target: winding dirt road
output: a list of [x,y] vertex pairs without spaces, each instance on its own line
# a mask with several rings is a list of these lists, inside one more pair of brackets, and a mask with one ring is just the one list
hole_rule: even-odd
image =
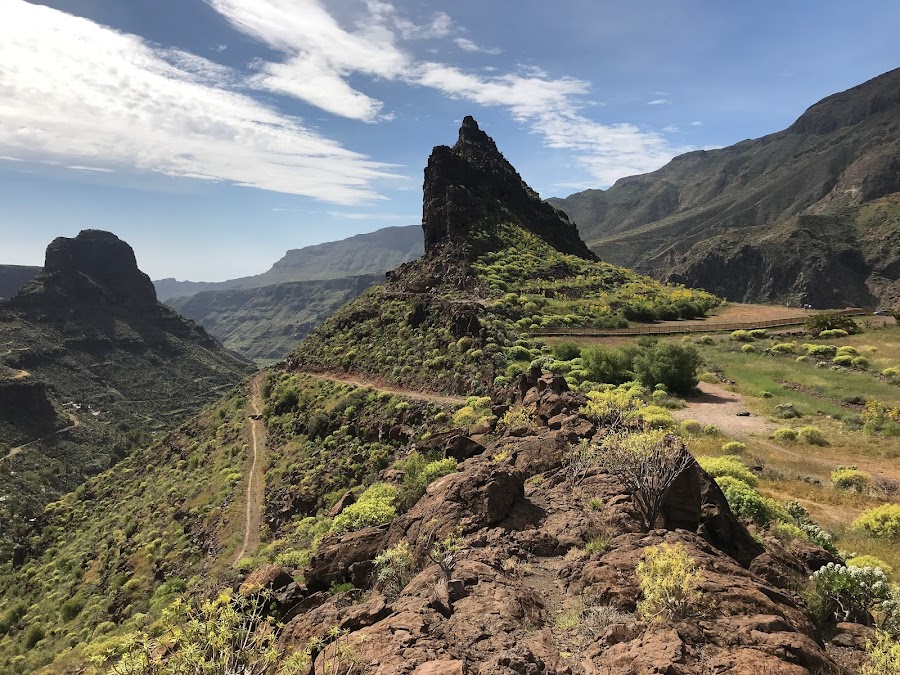
[[264,499],[265,479],[266,430],[263,420],[253,418],[262,414],[262,405],[260,385],[265,373],[261,373],[251,381],[250,407],[252,411],[251,416],[251,433],[253,458],[248,478],[245,496],[244,531],[242,545],[233,558],[233,565],[260,544],[260,533]]
[[30,446],[39,442],[75,429],[81,426],[80,420],[74,414],[69,414],[70,425],[47,435],[11,449],[4,457],[0,458],[0,462],[14,457]]

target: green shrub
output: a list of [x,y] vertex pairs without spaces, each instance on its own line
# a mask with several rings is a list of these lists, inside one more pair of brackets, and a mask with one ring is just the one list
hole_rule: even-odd
[[821,431],[817,427],[809,425],[811,426],[804,426],[798,429],[797,432],[799,440],[810,445],[823,446],[828,445],[828,443]]
[[876,635],[876,643],[867,642],[866,647],[867,658],[860,671],[860,675],[897,675],[900,671],[900,643],[886,632],[878,631]]
[[706,371],[701,373],[698,377],[699,380],[706,383],[714,384],[719,382],[719,378],[715,372]]
[[744,482],[751,487],[755,487],[758,483],[758,479],[743,463],[738,456],[723,456],[721,457],[698,457],[696,462],[711,476],[717,479],[724,476],[729,476]]
[[849,335],[848,331],[841,329],[833,329],[829,330],[824,330],[818,334],[818,338],[823,339],[834,339],[846,337]]
[[782,516],[782,511],[775,501],[765,497],[744,481],[729,475],[724,475],[715,480],[722,490],[732,511],[738,518],[752,521],[762,526],[766,525]]
[[774,440],[784,443],[785,442],[794,442],[797,438],[797,433],[794,429],[788,428],[780,428],[774,432],[773,436]]
[[42,626],[34,624],[28,627],[25,632],[23,641],[25,648],[29,650],[36,646],[38,642],[42,640],[47,636]]
[[721,450],[729,455],[737,455],[741,454],[746,451],[747,447],[744,443],[737,441],[731,441],[722,445]]
[[70,621],[80,614],[84,606],[84,602],[81,600],[76,598],[72,598],[64,602],[60,607],[60,615],[63,621]]
[[853,357],[846,355],[838,355],[831,360],[836,365],[844,367],[848,367],[852,366]]
[[872,508],[864,512],[853,524],[853,529],[863,532],[874,538],[887,539],[894,541],[900,540],[900,504],[891,503]]
[[853,358],[852,357],[851,365],[856,368],[863,370],[868,369],[870,362],[866,357],[862,356],[858,356]]
[[710,436],[718,436],[719,432],[718,428],[714,425],[708,424],[703,427],[703,434]]
[[651,387],[661,384],[665,386],[667,391],[685,393],[692,392],[698,383],[697,370],[702,360],[699,353],[693,346],[667,342],[656,342],[642,345],[642,348],[634,358],[633,365],[635,375],[644,386]]
[[681,422],[681,427],[682,431],[689,434],[698,435],[702,433],[702,425],[695,420],[690,419],[686,419]]
[[588,554],[601,553],[605,551],[609,546],[609,538],[600,536],[591,540],[585,545],[585,550]]
[[584,349],[581,356],[584,371],[586,370],[591,381],[612,384],[620,384],[630,380],[633,376],[632,368],[633,352],[597,345],[592,345]]
[[803,415],[793,403],[782,403],[776,405],[773,412],[773,416],[779,419],[797,419],[802,417]]
[[843,331],[847,334],[855,334],[861,331],[853,319],[838,312],[831,311],[829,312],[821,312],[809,317],[805,324],[805,329],[814,335],[821,336],[821,332],[832,330],[839,330]]
[[837,350],[837,355],[849,355],[854,356],[858,355],[857,349],[852,346],[846,345],[844,346],[840,346]]
[[795,353],[796,347],[796,343],[792,342],[790,343],[778,343],[772,346],[771,351],[777,354],[791,354]]
[[525,347],[520,345],[516,345],[508,349],[506,353],[508,357],[511,361],[531,361],[533,355],[531,351]]
[[750,332],[746,330],[734,330],[730,335],[729,339],[733,341],[744,342],[750,342],[754,339]]
[[746,344],[741,347],[741,352],[744,353],[756,353],[757,351],[756,347],[754,345],[750,344]]
[[900,378],[900,368],[896,367],[889,367],[885,369],[881,373],[884,377],[891,378]]
[[864,492],[872,486],[872,479],[871,475],[854,467],[837,467],[831,474],[831,481],[834,487],[840,489],[853,489],[860,493]]
[[699,587],[701,576],[695,563],[680,544],[676,545],[663,544],[645,548],[643,559],[638,565],[636,569],[643,597],[638,606],[638,613],[645,620],[652,621],[683,618],[702,601]]
[[752,338],[757,339],[764,339],[768,337],[768,331],[765,329],[753,329],[749,331]]
[[573,342],[564,342],[556,345],[553,349],[553,354],[555,358],[561,361],[570,361],[581,356],[581,347]]
[[716,343],[712,336],[704,335],[697,340],[698,344],[705,345],[712,345]]
[[808,344],[802,346],[807,349],[808,356],[827,358],[831,358],[835,356],[837,352],[837,348],[832,345],[818,345]]
[[885,573],[880,569],[872,567],[860,567],[838,565],[829,563],[813,574],[811,578],[815,592],[824,608],[830,609],[833,617],[838,621],[866,622],[870,611],[878,603],[889,598],[889,584]]
[[409,544],[405,539],[377,555],[374,561],[375,569],[376,588],[389,600],[393,600],[397,598],[412,578],[413,560]]
[[802,356],[798,356],[795,361],[798,363],[806,363],[810,361],[810,360],[809,356],[804,355]]
[[393,520],[397,514],[395,506],[398,498],[398,490],[392,486],[382,483],[376,483],[371,486],[359,497],[358,501],[344,509],[334,520],[329,531],[336,533],[340,533],[357,530],[365,527],[384,524]]
[[882,560],[872,555],[860,555],[847,560],[847,566],[862,568],[869,567],[880,569],[889,577],[893,572],[893,568]]

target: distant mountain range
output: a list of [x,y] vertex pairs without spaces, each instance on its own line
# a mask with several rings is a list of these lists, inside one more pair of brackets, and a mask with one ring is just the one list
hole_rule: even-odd
[[718,150],[692,152],[678,157],[653,173],[620,179],[608,190],[589,190],[549,202],[568,213],[591,248],[604,259],[654,276],[703,288],[736,301],[770,301],[812,304],[817,307],[870,306],[900,301],[900,81],[900,68],[812,105],[789,129],[754,140],[749,140]]
[[335,279],[348,277],[383,273],[422,255],[424,249],[421,224],[402,227],[390,227],[340,240],[288,251],[272,268],[263,274],[220,282],[196,282],[167,279],[154,281],[158,296],[162,302],[175,297],[192,295],[202,291],[217,291],[241,288],[254,288],[288,282]]
[[279,360],[288,354],[305,337],[341,306],[384,279],[383,273],[337,279],[304,281],[275,284],[259,287],[204,291],[189,296],[169,299],[168,304],[186,317],[198,322],[227,347],[260,364]]
[[14,295],[37,275],[41,271],[40,267],[12,265],[0,265],[0,299],[9,298]]

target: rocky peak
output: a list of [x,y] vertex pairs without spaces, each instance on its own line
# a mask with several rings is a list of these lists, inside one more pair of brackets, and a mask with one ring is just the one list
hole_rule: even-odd
[[830,133],[842,127],[858,124],[875,115],[896,110],[900,105],[900,67],[847,90],[829,96],[810,107],[788,130],[793,133],[819,135]]
[[494,141],[482,130],[470,115],[463,119],[457,143],[453,147],[439,146],[434,148],[425,171],[423,215],[426,254],[455,250],[466,250],[470,255],[484,252],[484,237],[475,237],[502,223],[514,223],[536,234],[560,251],[592,260],[597,259],[580,238],[576,227],[564,213],[543,202],[499,151]]
[[133,249],[126,243],[111,233],[98,230],[83,230],[74,238],[58,237],[47,247],[43,271],[19,294],[21,299],[65,300],[70,303],[100,302],[140,308],[157,305],[157,297],[151,279],[138,268]]

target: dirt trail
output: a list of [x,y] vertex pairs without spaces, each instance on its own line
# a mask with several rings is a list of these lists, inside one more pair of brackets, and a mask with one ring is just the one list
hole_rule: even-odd
[[304,372],[303,374],[320,379],[338,383],[349,384],[356,387],[365,388],[369,387],[377,391],[412,399],[425,401],[448,405],[464,405],[467,400],[463,397],[411,390],[387,386],[380,382],[368,381],[345,374],[340,373]]
[[253,458],[249,474],[245,496],[244,532],[242,545],[233,558],[234,565],[251,550],[255,549],[260,544],[260,533],[264,499],[266,429],[261,419],[253,419],[261,414],[261,401],[260,386],[263,374],[261,373],[251,381],[251,393],[250,406],[252,410],[251,417],[251,431]]
[[0,458],[0,462],[14,457],[30,446],[42,441],[75,429],[81,426],[80,420],[74,414],[69,414],[69,418],[71,423],[69,426],[63,428],[27,443],[11,449],[4,457]]
[[686,407],[672,412],[676,420],[693,419],[703,424],[713,424],[726,435],[741,440],[752,435],[754,441],[773,453],[783,456],[789,460],[806,464],[812,472],[817,471],[826,475],[837,465],[855,465],[879,478],[900,481],[900,465],[894,460],[831,452],[820,458],[814,446],[795,446],[803,449],[799,452],[771,442],[768,437],[780,426],[765,418],[751,413],[750,417],[738,417],[736,413],[748,410],[741,396],[718,385],[700,382],[702,395],[686,399]]
[[770,434],[778,427],[764,417],[753,414],[749,416],[737,416],[741,412],[749,411],[740,395],[730,391],[719,385],[703,382],[699,384],[701,395],[685,399],[686,407],[672,412],[677,421],[692,419],[705,425],[712,424],[725,434],[733,436],[743,436],[753,433]]

